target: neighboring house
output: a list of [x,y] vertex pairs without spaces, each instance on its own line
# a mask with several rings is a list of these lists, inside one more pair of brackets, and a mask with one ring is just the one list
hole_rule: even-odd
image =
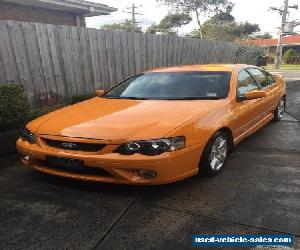
[[[267,48],[268,54],[269,56],[274,57],[276,53],[277,43],[278,43],[278,39],[257,39],[253,40],[245,40],[241,41],[242,44],[253,45],[261,46]],[[299,52],[300,52],[300,34],[294,34],[296,35],[286,36],[283,39],[283,56],[288,49],[292,48]]]
[[0,20],[9,20],[29,22],[33,22],[53,24],[76,26],[81,27],[81,26],[85,27],[85,17],[97,16],[102,15],[108,15],[112,12],[116,11],[118,9],[107,6],[107,5],[80,0],[0,0]]

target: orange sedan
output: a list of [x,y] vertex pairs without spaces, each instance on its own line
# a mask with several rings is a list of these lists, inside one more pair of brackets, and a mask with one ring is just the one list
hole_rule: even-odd
[[212,176],[217,174],[224,168],[228,155],[236,144],[262,127],[272,120],[281,121],[285,108],[286,89],[284,79],[278,75],[273,75],[255,66],[243,65],[191,65],[158,69],[139,74],[124,81],[107,91],[97,91],[98,96],[89,100],[63,108],[32,121],[26,127],[17,143],[22,162],[41,172],[76,179],[112,183],[154,185],[169,183],[184,179],[200,172]]

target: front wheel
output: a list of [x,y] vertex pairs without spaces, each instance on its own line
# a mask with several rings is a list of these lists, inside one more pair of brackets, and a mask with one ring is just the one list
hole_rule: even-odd
[[285,110],[286,104],[285,98],[283,97],[282,97],[275,111],[274,112],[274,121],[278,121],[277,122],[282,120]]
[[215,134],[210,140],[206,146],[203,152],[200,163],[199,170],[200,168],[200,173],[205,175],[212,176],[219,174],[219,173],[223,168],[227,160],[227,156],[228,156],[230,147],[229,138],[227,134],[221,131]]

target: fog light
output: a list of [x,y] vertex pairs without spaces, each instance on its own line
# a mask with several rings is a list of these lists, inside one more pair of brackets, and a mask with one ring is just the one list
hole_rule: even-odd
[[152,179],[156,177],[156,172],[155,172],[151,170],[138,170],[138,174],[142,177],[146,179]]

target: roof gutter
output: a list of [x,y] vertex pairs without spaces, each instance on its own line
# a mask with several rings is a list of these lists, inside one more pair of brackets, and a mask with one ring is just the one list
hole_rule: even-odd
[[69,7],[71,12],[79,13],[85,16],[107,15],[111,14],[111,12],[117,11],[117,9],[103,4],[100,4],[87,1],[79,0],[36,0],[37,4],[39,2],[44,4],[44,6],[49,6],[48,9],[51,9],[50,5],[57,8],[61,7],[62,9],[67,7],[68,9]]

